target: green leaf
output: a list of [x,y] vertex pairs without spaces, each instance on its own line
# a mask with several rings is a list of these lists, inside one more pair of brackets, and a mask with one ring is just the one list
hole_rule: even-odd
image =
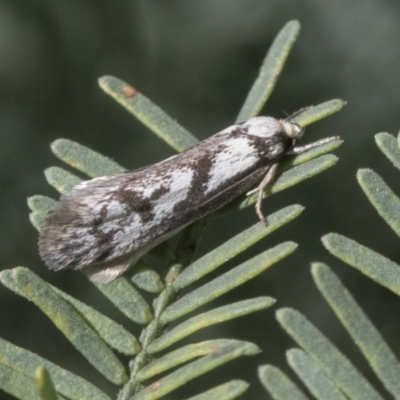
[[303,350],[294,348],[286,352],[286,357],[289,364],[314,396],[315,398],[323,400],[329,399],[330,400],[346,400],[346,398],[340,391],[332,381],[310,357]]
[[126,277],[120,277],[107,284],[94,284],[118,309],[129,318],[133,321],[139,324],[146,324],[153,320],[154,317],[149,306],[140,294],[129,282]]
[[295,310],[287,308],[283,308],[276,312],[277,320],[286,331],[307,353],[349,398],[356,400],[382,399],[376,391],[343,354],[316,328],[301,314]]
[[370,365],[385,387],[395,397],[400,394],[400,366],[399,362],[382,337],[379,332],[370,321],[349,292],[342,284],[335,274],[324,264],[315,262],[312,266],[312,272],[314,280],[318,288],[352,338],[368,361]]
[[219,307],[210,311],[203,313],[197,315],[176,326],[168,332],[156,340],[148,346],[147,351],[150,355],[156,353],[175,343],[185,337],[199,330],[212,325],[226,321],[254,312],[262,310],[269,307],[275,303],[275,300],[269,297],[260,297],[258,298],[250,299],[230,304],[226,306]]
[[357,173],[357,178],[360,185],[368,198],[379,214],[394,231],[400,237],[400,200],[380,176],[372,170],[368,169],[360,169]]
[[198,140],[188,131],[180,125],[160,108],[150,100],[131,86],[120,79],[110,76],[105,76],[99,79],[99,85],[103,90],[117,101],[140,121],[168,144],[177,151],[181,152],[197,144]]
[[45,367],[39,366],[36,370],[36,382],[39,389],[39,395],[41,400],[57,400],[58,398],[57,394],[50,376]]
[[333,151],[340,147],[344,141],[340,139],[337,139],[317,147],[309,150],[306,152],[298,155],[294,157],[287,157],[281,165],[282,170],[288,169],[295,166],[303,164],[316,158]]
[[220,385],[198,395],[190,397],[186,400],[227,400],[234,399],[238,397],[248,389],[249,385],[248,383],[242,380],[232,380],[224,384]]
[[388,133],[383,132],[375,135],[375,140],[377,145],[380,149],[387,157],[393,164],[396,168],[400,169],[400,151],[397,140],[394,136]]
[[30,221],[39,232],[43,224],[47,217],[49,211],[55,210],[58,206],[58,202],[50,197],[39,195],[35,195],[28,198],[28,205],[32,212],[30,215]]
[[271,266],[289,255],[297,249],[297,244],[290,242],[285,242],[258,255],[225,273],[182,297],[166,309],[161,316],[160,320],[162,324],[166,324],[179,318],[220,296],[237,287],[258,275]]
[[70,192],[72,188],[82,182],[82,179],[60,167],[48,167],[44,172],[47,182],[57,190],[60,194],[66,194]]
[[31,212],[29,215],[29,219],[32,224],[36,230],[40,232],[41,228],[43,225],[47,217],[47,214],[44,214],[40,212]]
[[142,262],[138,261],[140,262],[136,265],[130,278],[133,283],[141,289],[146,291],[150,293],[159,293],[166,288],[160,277],[155,271],[147,267],[139,264]]
[[0,363],[0,388],[6,392],[14,396],[18,399],[25,400],[42,400],[39,396],[37,387],[34,379],[22,374],[15,371],[14,368],[11,368]]
[[138,372],[136,376],[136,380],[143,381],[150,379],[156,375],[171,369],[192,359],[212,353],[221,348],[233,344],[242,343],[241,341],[230,339],[219,339],[215,340],[211,340],[184,346],[176,350],[172,351],[153,361]]
[[54,210],[58,205],[58,201],[55,200],[49,197],[41,195],[36,195],[29,197],[27,201],[28,205],[28,207],[33,211],[42,212],[47,214],[50,211]]
[[94,329],[109,346],[124,354],[130,355],[134,355],[141,351],[141,347],[137,339],[122,326],[116,323],[116,322],[87,305],[53,286],[49,285],[51,288],[65,300],[72,305],[72,307],[88,321]]
[[93,178],[109,175],[119,174],[124,172],[127,170],[109,158],[98,153],[85,146],[67,139],[58,139],[52,143],[51,148],[53,152],[56,156],[67,164]]
[[[336,164],[338,158],[333,155],[325,155],[322,156],[283,172],[267,190],[265,195],[267,196],[279,192],[295,185],[320,173]],[[245,208],[256,203],[258,194],[247,196],[243,201],[243,197],[239,199],[239,205],[237,202],[233,202],[233,207]]]
[[274,400],[305,400],[309,399],[280,369],[271,365],[265,365],[259,367],[258,372],[259,378],[261,382],[265,388],[267,390]]
[[286,171],[279,176],[275,182],[271,187],[270,192],[271,194],[279,192],[297,184],[318,174],[335,165],[338,159],[336,156],[328,154],[317,158]]
[[236,120],[237,123],[245,121],[257,115],[264,105],[274,88],[291,49],[297,39],[300,29],[300,23],[294,20],[287,23],[280,31],[269,49],[267,54],[260,69],[259,75],[254,83]]
[[[111,400],[107,395],[89,382],[41,357],[29,351],[16,346],[0,338],[0,387],[7,392],[16,396],[17,398],[29,400],[39,399],[38,395],[34,397],[37,392],[37,388],[35,382],[35,377],[36,369],[38,365],[44,366],[49,372],[57,392],[72,400]],[[21,394],[26,392],[26,397]]]
[[300,126],[305,127],[317,121],[327,117],[341,110],[346,104],[346,102],[340,99],[334,99],[315,106],[306,107],[303,111],[293,118],[294,122]]
[[128,380],[124,367],[114,354],[97,334],[77,312],[64,300],[49,287],[50,286],[27,268],[18,267],[11,270],[5,270],[0,273],[0,280],[4,285],[12,290],[15,285],[18,289],[16,293],[21,294],[42,310],[73,345],[100,373],[113,383],[118,384],[122,384]]
[[169,393],[185,384],[191,380],[208,372],[236,358],[247,355],[253,355],[259,353],[259,348],[253,344],[245,342],[230,344],[217,350],[211,354],[205,356],[200,359],[185,365],[172,373],[156,381],[133,396],[132,400],[155,400]]
[[349,238],[335,233],[331,233],[323,237],[322,241],[326,249],[332,254],[347,264],[356,268],[364,274],[378,283],[392,291],[396,294],[400,296],[400,265],[379,254]]
[[173,284],[176,291],[181,290],[220,266],[262,239],[266,236],[300,215],[305,208],[299,205],[293,205],[284,208],[277,212],[267,217],[268,227],[262,222],[258,223],[230,239],[226,242],[194,262],[185,269],[177,278]]

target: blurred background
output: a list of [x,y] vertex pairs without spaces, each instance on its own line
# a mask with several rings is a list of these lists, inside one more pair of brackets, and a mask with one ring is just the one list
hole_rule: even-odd
[[[380,173],[396,193],[400,194],[399,173],[375,146],[374,133],[386,131],[396,135],[400,125],[400,4],[395,1],[371,0],[337,0],[333,2],[282,0],[277,1],[253,0],[220,1],[134,0],[113,2],[98,0],[33,0],[0,0],[0,251],[1,269],[26,266],[51,283],[97,308],[138,334],[139,329],[128,321],[79,274],[71,271],[56,273],[48,271],[39,258],[37,250],[37,233],[28,220],[27,197],[36,194],[59,197],[44,179],[43,170],[52,165],[63,165],[51,154],[49,146],[57,138],[70,138],[111,157],[130,170],[164,159],[173,154],[172,150],[99,89],[96,79],[104,75],[114,75],[128,82],[164,109],[199,138],[203,139],[232,124],[256,76],[260,65],[274,37],[287,21],[298,18],[302,29],[275,90],[262,113],[280,118],[300,108],[336,98],[347,100],[348,104],[341,112],[309,127],[303,142],[310,142],[331,135],[341,135],[346,141],[336,153],[341,158],[335,167],[264,202],[264,211],[269,214],[295,202],[307,208],[300,217],[221,269],[219,273],[282,241],[291,240],[299,242],[299,250],[252,281],[213,303],[209,308],[246,298],[267,295],[277,298],[276,306],[268,310],[213,327],[188,338],[187,343],[218,337],[230,337],[256,342],[264,351],[255,357],[239,359],[193,382],[170,398],[184,398],[233,378],[247,379],[252,385],[245,398],[267,398],[256,377],[257,365],[268,363],[278,365],[294,378],[286,364],[284,352],[295,345],[275,322],[274,311],[283,306],[294,307],[304,313],[348,355],[385,398],[389,398],[316,289],[310,276],[310,262],[318,260],[328,263],[341,278],[396,353],[400,353],[398,308],[400,299],[334,258],[324,250],[319,238],[326,232],[339,232],[399,262],[399,239],[379,217],[358,185],[355,176],[357,169],[368,167]],[[0,336],[35,352],[88,379],[113,396],[117,390],[94,370],[35,306],[0,286]],[[198,255],[206,252],[257,221],[254,209],[212,220],[206,231]],[[1,392],[1,399],[11,398]]]

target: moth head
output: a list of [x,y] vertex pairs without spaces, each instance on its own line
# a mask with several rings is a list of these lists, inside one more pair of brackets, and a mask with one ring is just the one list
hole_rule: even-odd
[[[277,135],[284,135],[289,138],[294,139],[300,138],[303,134],[303,129],[298,125],[288,119],[278,120],[272,117],[258,116],[260,117],[254,117],[243,123],[239,124],[239,128],[244,127],[247,134],[249,135],[262,137],[267,138],[273,137]],[[232,126],[234,127],[228,128],[229,132],[230,132],[232,128],[237,129],[237,126]]]
[[290,138],[297,139],[302,137],[304,132],[304,129],[298,125],[294,123],[287,120],[280,120],[281,124],[283,128],[285,135],[289,137]]

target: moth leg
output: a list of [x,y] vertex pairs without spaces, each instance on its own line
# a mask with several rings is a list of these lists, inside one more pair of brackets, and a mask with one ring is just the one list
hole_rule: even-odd
[[262,222],[266,225],[268,224],[266,218],[262,212],[261,208],[262,202],[266,188],[270,185],[274,178],[276,174],[279,163],[274,163],[270,168],[258,187],[254,190],[258,192],[258,196],[257,201],[255,207],[256,213]]
[[259,190],[257,186],[256,188],[246,193],[246,196],[250,196],[257,192],[259,192],[257,191]]
[[288,151],[286,154],[291,155],[295,155],[300,154],[309,150],[323,145],[332,141],[340,139],[340,137],[339,136],[336,136],[327,138],[302,146],[297,146]]

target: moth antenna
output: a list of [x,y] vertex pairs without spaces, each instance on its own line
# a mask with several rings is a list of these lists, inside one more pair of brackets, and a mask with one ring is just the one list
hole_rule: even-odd
[[283,111],[286,115],[285,121],[287,121],[293,123],[297,125],[294,121],[294,120],[297,116],[310,109],[312,107],[310,106],[306,106],[308,107],[304,107],[296,111],[291,114],[288,115],[285,111]]

